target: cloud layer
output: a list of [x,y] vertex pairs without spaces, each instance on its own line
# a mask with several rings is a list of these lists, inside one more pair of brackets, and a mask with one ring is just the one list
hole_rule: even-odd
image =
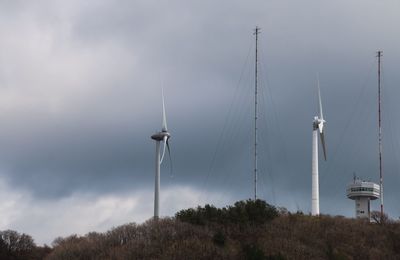
[[[383,93],[385,200],[388,213],[396,219],[400,214],[395,198],[400,195],[397,186],[400,181],[400,155],[399,122],[396,115],[400,108],[397,101],[400,91],[395,84],[400,81],[396,68],[400,58],[398,29],[400,4],[395,1],[288,1],[255,1],[251,4],[240,1],[204,1],[196,3],[180,1],[42,1],[31,3],[20,1],[0,1],[0,103],[0,175],[5,192],[0,209],[9,217],[2,219],[0,228],[17,228],[21,231],[34,234],[37,241],[49,243],[49,236],[100,230],[128,221],[141,221],[151,216],[152,203],[154,144],[150,137],[161,126],[161,106],[160,89],[164,85],[173,156],[173,179],[169,176],[167,163],[162,170],[163,199],[174,205],[164,212],[172,215],[175,209],[207,202],[223,206],[235,200],[252,197],[252,137],[254,40],[251,32],[257,24],[263,29],[260,38],[260,197],[291,210],[310,211],[311,165],[311,123],[316,111],[315,75],[319,71],[327,128],[328,162],[320,162],[321,210],[325,213],[353,216],[353,202],[345,198],[345,188],[355,172],[365,179],[378,180],[376,109],[376,50],[384,49],[384,86]],[[51,224],[42,231],[34,230],[41,220]],[[185,199],[171,195],[173,190],[187,194]],[[78,213],[82,223],[74,223],[74,212]]]
[[[1,218],[0,229],[12,229],[27,233],[33,236],[36,243],[41,244],[47,243],[49,246],[55,238],[62,236],[68,236],[72,234],[78,234],[82,235],[92,231],[101,232],[109,230],[110,228],[132,222],[140,223],[150,218],[153,213],[153,195],[152,191],[145,189],[139,189],[135,191],[119,193],[95,195],[90,193],[78,192],[61,199],[54,199],[38,200],[27,191],[19,190],[12,190],[2,181],[0,185],[1,190],[0,209]],[[200,191],[189,187],[177,186],[172,186],[162,190],[162,195],[160,203],[162,216],[171,216],[181,209],[191,207],[194,205],[202,205],[206,203],[202,197]],[[216,197],[220,194],[215,193],[210,196]]]

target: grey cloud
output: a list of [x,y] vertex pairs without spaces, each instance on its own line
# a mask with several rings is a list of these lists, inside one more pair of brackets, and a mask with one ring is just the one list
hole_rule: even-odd
[[[320,73],[324,107],[328,124],[328,162],[321,162],[321,201],[331,202],[334,206],[322,204],[322,211],[352,216],[351,203],[344,197],[344,188],[354,172],[377,181],[375,106],[376,102],[374,52],[379,48],[384,48],[385,90],[385,170],[388,211],[395,216],[400,214],[395,206],[396,184],[399,180],[397,157],[399,153],[396,116],[398,91],[394,86],[399,79],[395,71],[399,56],[398,47],[396,3],[377,4],[372,1],[354,1],[364,8],[348,8],[346,0],[333,3],[283,1],[279,2],[257,1],[253,4],[236,1],[190,3],[175,1],[162,2],[124,1],[55,2],[43,1],[39,5],[19,4],[7,6],[8,15],[3,17],[2,31],[11,38],[1,53],[0,74],[2,111],[0,115],[3,127],[0,132],[2,176],[15,185],[29,189],[39,198],[62,198],[82,189],[98,194],[145,187],[152,190],[154,145],[149,136],[160,128],[161,120],[160,88],[164,84],[173,153],[174,178],[168,177],[168,164],[163,165],[163,184],[167,186],[175,184],[195,186],[207,193],[217,190],[234,191],[237,199],[252,197],[252,64],[247,67],[223,137],[219,138],[228,113],[249,47],[253,44],[252,30],[256,24],[263,28],[260,40],[264,98],[260,105],[265,116],[260,119],[260,191],[265,198],[293,209],[300,207],[307,212],[310,186],[311,122],[316,111],[315,74]],[[385,10],[378,17],[374,9],[377,5]],[[213,155],[220,139],[223,147]],[[17,46],[12,42],[25,42]]]

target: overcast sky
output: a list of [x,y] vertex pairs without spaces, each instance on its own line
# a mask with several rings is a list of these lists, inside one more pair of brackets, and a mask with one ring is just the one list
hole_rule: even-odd
[[[153,215],[154,157],[155,144],[149,137],[161,128],[161,90],[164,86],[169,131],[172,135],[171,142],[173,171],[166,160],[162,166],[161,199],[161,216],[171,216],[179,209],[210,203],[221,206],[253,197],[253,144],[254,27],[261,27],[259,38],[260,79],[259,120],[259,197],[274,205],[307,212],[311,211],[311,151],[312,121],[317,112],[316,73],[320,75],[322,98],[327,126],[326,136],[328,157],[326,162],[320,161],[320,183],[321,213],[354,217],[354,202],[346,198],[345,190],[354,173],[367,180],[378,182],[377,98],[377,71],[376,50],[383,50],[383,165],[385,180],[385,209],[392,218],[399,219],[400,151],[399,87],[400,37],[400,4],[397,0],[281,1],[127,1],[96,0],[88,1],[22,1],[0,0],[0,229],[12,229],[32,235],[38,244],[50,243],[58,236],[106,230],[128,222],[143,222]],[[378,209],[380,202],[374,201],[371,208]]]

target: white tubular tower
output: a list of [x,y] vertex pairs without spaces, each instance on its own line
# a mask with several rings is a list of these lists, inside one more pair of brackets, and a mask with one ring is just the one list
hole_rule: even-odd
[[319,116],[314,117],[313,124],[313,128],[312,151],[312,201],[311,214],[315,216],[320,214],[319,203],[319,176],[318,155],[318,132],[320,137],[321,143],[323,150],[324,158],[326,161],[326,150],[324,132],[324,125],[326,122],[323,116],[321,96],[319,82],[319,77],[317,77],[317,81],[319,104]]
[[[159,217],[159,205],[160,185],[160,166],[164,158],[165,152],[167,147],[169,156],[170,156],[169,142],[168,141],[170,137],[170,134],[167,129],[167,125],[164,100],[164,95],[162,94],[163,117],[162,127],[161,131],[157,133],[152,135],[151,138],[156,141],[156,145],[155,168],[155,180],[154,203],[154,219],[158,219]],[[163,151],[161,156],[160,153],[161,155],[160,143],[163,142]]]
[[156,144],[155,171],[155,182],[154,201],[154,218],[158,218],[159,216],[159,202],[160,182],[160,141],[156,140]]
[[319,215],[319,183],[318,162],[318,126],[317,122],[318,118],[316,117],[315,117],[313,125],[312,154],[312,212],[311,210],[312,215]]

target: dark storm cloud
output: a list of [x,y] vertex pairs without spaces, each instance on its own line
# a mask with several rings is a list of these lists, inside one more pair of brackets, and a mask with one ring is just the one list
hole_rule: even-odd
[[[393,198],[399,195],[394,186],[400,181],[395,149],[399,149],[396,115],[398,108],[394,97],[400,94],[394,87],[399,80],[395,70],[400,54],[396,47],[399,43],[397,29],[399,4],[392,1],[377,3],[373,1],[341,1],[333,3],[312,1],[256,1],[251,4],[240,1],[203,2],[155,1],[128,1],[50,2],[42,1],[36,4],[2,2],[2,31],[8,38],[2,45],[0,77],[2,110],[1,114],[2,128],[0,132],[2,176],[18,187],[25,187],[40,197],[63,197],[81,189],[96,193],[115,192],[142,187],[152,188],[154,145],[149,136],[161,126],[160,88],[164,84],[174,164],[174,179],[168,178],[168,164],[163,165],[163,183],[197,186],[206,194],[214,190],[223,190],[239,198],[252,197],[252,128],[252,51],[245,75],[238,90],[239,97],[230,109],[246,56],[253,41],[252,31],[255,25],[261,26],[260,47],[265,101],[261,113],[267,114],[261,120],[260,191],[267,200],[295,209],[309,210],[311,155],[311,121],[316,112],[315,75],[320,74],[324,108],[327,124],[328,162],[320,162],[321,188],[321,208],[323,212],[351,215],[352,204],[344,196],[345,185],[351,180],[354,171],[367,178],[377,181],[376,140],[376,101],[374,52],[379,48],[384,49],[385,87],[385,149],[386,199],[389,211],[394,215],[400,215]],[[228,117],[227,127],[220,137],[229,110],[234,113]]]

